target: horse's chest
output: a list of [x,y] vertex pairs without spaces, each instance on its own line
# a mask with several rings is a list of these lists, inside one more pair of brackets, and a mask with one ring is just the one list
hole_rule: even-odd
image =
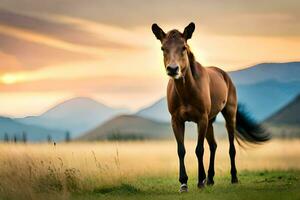
[[179,116],[185,121],[194,121],[196,122],[200,116],[200,113],[196,107],[189,105],[183,105],[179,107],[178,112]]

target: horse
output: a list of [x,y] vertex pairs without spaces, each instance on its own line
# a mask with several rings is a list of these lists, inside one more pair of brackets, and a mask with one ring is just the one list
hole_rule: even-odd
[[[238,183],[237,171],[235,161],[236,151],[234,141],[235,138],[239,144],[243,143],[253,143],[257,144],[262,143],[270,139],[270,134],[266,132],[262,125],[253,120],[238,102],[236,88],[228,74],[220,68],[214,67],[204,67],[196,60],[187,41],[192,38],[193,33],[196,25],[192,22],[181,32],[175,29],[165,32],[156,24],[151,25],[152,31],[155,36],[161,43],[161,49],[163,53],[164,63],[166,74],[170,77],[167,88],[167,95],[168,109],[171,115],[171,122],[177,145],[177,152],[179,159],[179,172],[180,192],[188,192],[188,186],[187,184],[188,178],[185,167],[184,159],[186,152],[184,142],[184,138],[185,122],[191,121],[197,124],[198,134],[197,145],[195,151],[198,161],[198,188],[202,188],[206,185],[214,185],[214,177],[215,173],[214,168],[215,153],[217,148],[217,144],[214,136],[213,125],[216,118],[217,114],[221,112],[225,120],[229,141],[229,152],[231,164],[231,183]],[[205,137],[208,143],[210,151],[210,158],[207,179],[203,163],[204,145]]]

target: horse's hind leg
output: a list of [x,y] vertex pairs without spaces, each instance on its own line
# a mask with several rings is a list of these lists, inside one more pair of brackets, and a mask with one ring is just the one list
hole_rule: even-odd
[[228,133],[229,138],[229,142],[230,146],[229,147],[229,151],[231,163],[231,174],[232,178],[231,181],[232,183],[236,183],[238,182],[237,173],[235,162],[235,158],[236,152],[234,142],[234,136],[236,125],[236,116],[237,106],[235,102],[234,104],[235,101],[231,103],[229,101],[222,111],[223,116],[224,116],[226,122],[226,126]]
[[209,145],[210,151],[210,159],[208,173],[207,185],[213,185],[214,183],[214,182],[213,178],[215,174],[214,167],[215,153],[217,146],[217,144],[215,140],[213,129],[213,123],[214,119],[209,122],[206,137],[207,141]]

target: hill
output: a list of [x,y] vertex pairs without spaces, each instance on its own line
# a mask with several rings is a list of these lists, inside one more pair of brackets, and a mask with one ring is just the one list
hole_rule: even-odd
[[260,82],[262,82],[268,80],[274,80],[279,82],[300,81],[300,62],[289,62],[285,63],[263,63],[255,65],[245,69],[230,72],[230,75],[235,83],[238,84],[254,84]]
[[160,138],[158,139],[167,138],[171,138],[172,134],[170,125],[167,123],[158,122],[154,121],[144,118],[132,115],[122,115],[114,118],[97,127],[97,128],[89,132],[79,139],[88,140],[114,139],[124,139],[128,138],[131,139],[138,138],[143,139],[147,139]]
[[160,99],[149,106],[142,109],[138,111],[135,115],[157,121],[164,122],[170,122],[170,115],[167,106],[167,102],[166,98],[162,98]]
[[51,135],[52,140],[57,141],[63,140],[65,137],[65,132],[57,130],[43,128],[38,126],[32,125],[28,125],[20,123],[10,118],[4,117],[0,117],[0,140],[3,140],[5,136],[3,135],[7,134],[9,140],[13,140],[13,137],[16,136],[18,140],[21,140],[23,132],[24,133],[26,133],[27,140],[30,141],[47,141],[49,135],[50,137]]
[[274,123],[278,124],[295,125],[299,125],[300,127],[300,95],[298,95],[295,99],[285,106],[278,111],[267,119],[266,122]]
[[[152,120],[134,115],[122,115],[114,118],[108,121],[89,132],[81,137],[77,138],[80,140],[112,140],[141,139],[173,139],[174,137],[172,129],[170,123],[154,121]],[[196,138],[197,134],[196,125],[193,123],[186,123],[186,138]],[[215,123],[214,125],[217,137],[224,137],[224,135],[227,135],[225,131],[224,124],[219,123]]]
[[257,120],[262,121],[264,120],[285,105],[291,101],[296,95],[300,93],[300,81],[282,82],[277,81],[273,80],[269,80],[253,84],[237,85],[238,99],[239,103],[246,104],[247,108]]
[[274,134],[276,136],[289,137],[293,136],[294,137],[300,137],[300,114],[299,116],[300,110],[300,95],[299,95],[289,103],[267,119],[266,118],[265,122],[270,128]]
[[74,138],[82,133],[94,128],[98,125],[111,118],[127,110],[123,109],[117,109],[109,107],[90,98],[82,97],[76,97],[63,102],[55,106],[49,110],[39,116],[34,116],[16,119],[18,121],[25,124],[42,126],[46,128],[57,129],[66,131],[66,130],[70,131]]

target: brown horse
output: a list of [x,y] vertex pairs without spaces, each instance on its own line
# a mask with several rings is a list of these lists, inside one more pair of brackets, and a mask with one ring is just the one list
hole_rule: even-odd
[[[188,178],[185,167],[184,160],[185,154],[184,137],[185,121],[192,121],[198,124],[198,137],[197,146],[195,152],[198,159],[198,187],[202,188],[205,184],[214,185],[214,161],[217,144],[215,139],[212,125],[218,113],[221,112],[225,119],[229,138],[229,151],[231,163],[231,183],[238,183],[236,166],[235,165],[235,156],[236,152],[234,144],[234,140],[235,136],[245,142],[260,143],[269,140],[269,134],[265,132],[261,126],[254,121],[238,106],[235,86],[227,73],[216,67],[204,67],[196,61],[194,56],[189,47],[187,40],[191,38],[195,28],[195,23],[190,23],[182,33],[177,30],[172,30],[166,33],[156,24],[152,24],[152,30],[157,39],[161,41],[164,58],[164,63],[167,74],[170,78],[167,89],[167,94],[168,108],[172,118],[172,126],[177,143],[179,162],[179,180],[181,184],[180,192],[186,192]],[[204,142],[205,137],[210,147],[210,160],[207,181],[206,180],[206,175],[203,164]]]

